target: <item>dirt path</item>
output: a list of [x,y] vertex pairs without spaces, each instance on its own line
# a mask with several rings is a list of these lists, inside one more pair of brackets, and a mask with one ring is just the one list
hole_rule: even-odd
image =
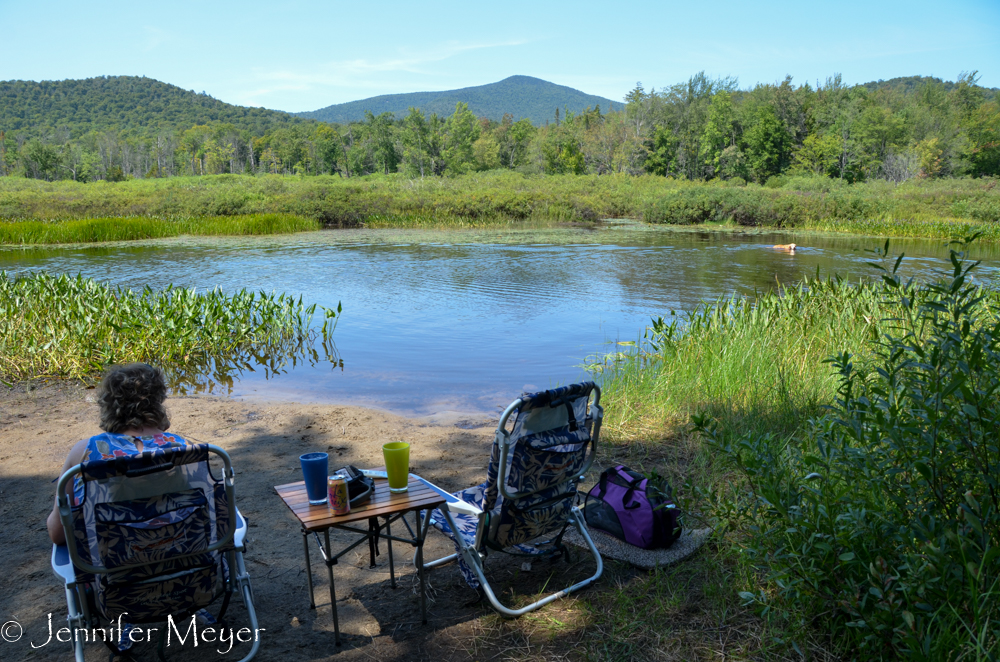
[[[237,503],[251,524],[247,556],[262,632],[259,660],[326,660],[335,653],[328,586],[318,555],[313,555],[317,610],[309,610],[301,538],[296,524],[272,487],[300,479],[298,455],[315,449],[331,453],[331,468],[349,464],[367,468],[381,464],[381,443],[401,439],[411,442],[411,470],[453,491],[483,481],[495,421],[475,421],[459,427],[427,424],[371,409],[331,405],[245,402],[213,397],[178,397],[168,400],[172,431],[192,439],[217,444],[231,453],[236,471]],[[50,612],[54,629],[65,626],[65,601],[62,589],[49,567],[50,546],[43,521],[53,504],[54,481],[73,442],[98,433],[93,391],[61,382],[34,389],[0,390],[0,551],[6,576],[0,584],[0,622],[17,621],[24,635],[16,642],[0,641],[0,660],[69,660],[69,644],[47,641]],[[377,569],[369,569],[367,553],[360,550],[335,567],[343,645],[336,660],[462,660],[477,657],[477,635],[491,612],[484,604],[468,605],[477,595],[465,585],[454,565],[430,572],[429,625],[421,626],[411,548],[394,547],[401,587],[390,589],[384,542]],[[550,580],[565,585],[592,572],[591,562],[542,564],[525,573],[518,562],[493,555],[487,565],[502,590],[526,597]],[[198,649],[173,642],[167,660],[239,660],[249,647],[238,643],[224,655],[202,642]],[[451,552],[450,542],[434,532],[425,548],[428,559]],[[239,599],[230,610],[232,625],[242,627],[247,621]],[[107,660],[103,645],[89,645],[87,660]],[[154,644],[139,645],[137,659],[155,659]]]

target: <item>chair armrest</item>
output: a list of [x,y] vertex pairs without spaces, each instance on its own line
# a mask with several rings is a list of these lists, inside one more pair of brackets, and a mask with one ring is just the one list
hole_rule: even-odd
[[456,497],[452,496],[452,498],[445,503],[443,507],[449,511],[464,514],[475,517],[478,517],[484,513],[480,508],[461,500]]
[[421,480],[427,486],[445,498],[446,502],[442,507],[450,511],[477,517],[483,514],[482,510],[474,505],[460,499],[452,494],[447,492],[423,478],[415,476]]
[[242,548],[248,531],[248,523],[237,508],[236,510],[237,518],[237,523],[234,535],[233,543],[236,548]]
[[58,545],[52,544],[51,565],[54,572],[68,584],[76,581],[75,571],[72,564],[67,547],[64,545]]

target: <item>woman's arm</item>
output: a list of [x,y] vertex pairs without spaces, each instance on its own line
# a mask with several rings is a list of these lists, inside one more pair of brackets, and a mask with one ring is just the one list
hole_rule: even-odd
[[[66,540],[65,534],[61,520],[58,511],[58,498],[47,520],[47,526],[48,532],[53,543],[60,545],[65,544]],[[74,445],[69,454],[59,475],[61,476],[72,467],[82,462],[86,454],[88,445],[88,440],[81,440]],[[73,494],[73,481],[69,481],[66,485],[67,494]]]

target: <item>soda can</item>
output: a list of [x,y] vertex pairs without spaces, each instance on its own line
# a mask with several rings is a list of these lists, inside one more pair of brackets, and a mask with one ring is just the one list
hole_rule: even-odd
[[328,477],[328,496],[329,504],[335,515],[347,515],[350,511],[350,501],[346,479],[340,474]]

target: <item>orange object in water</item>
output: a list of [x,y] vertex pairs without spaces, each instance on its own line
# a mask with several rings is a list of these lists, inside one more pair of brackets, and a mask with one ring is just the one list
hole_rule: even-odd
[[794,252],[797,246],[796,244],[792,243],[791,244],[775,245],[772,247],[776,250],[779,250],[791,252]]

